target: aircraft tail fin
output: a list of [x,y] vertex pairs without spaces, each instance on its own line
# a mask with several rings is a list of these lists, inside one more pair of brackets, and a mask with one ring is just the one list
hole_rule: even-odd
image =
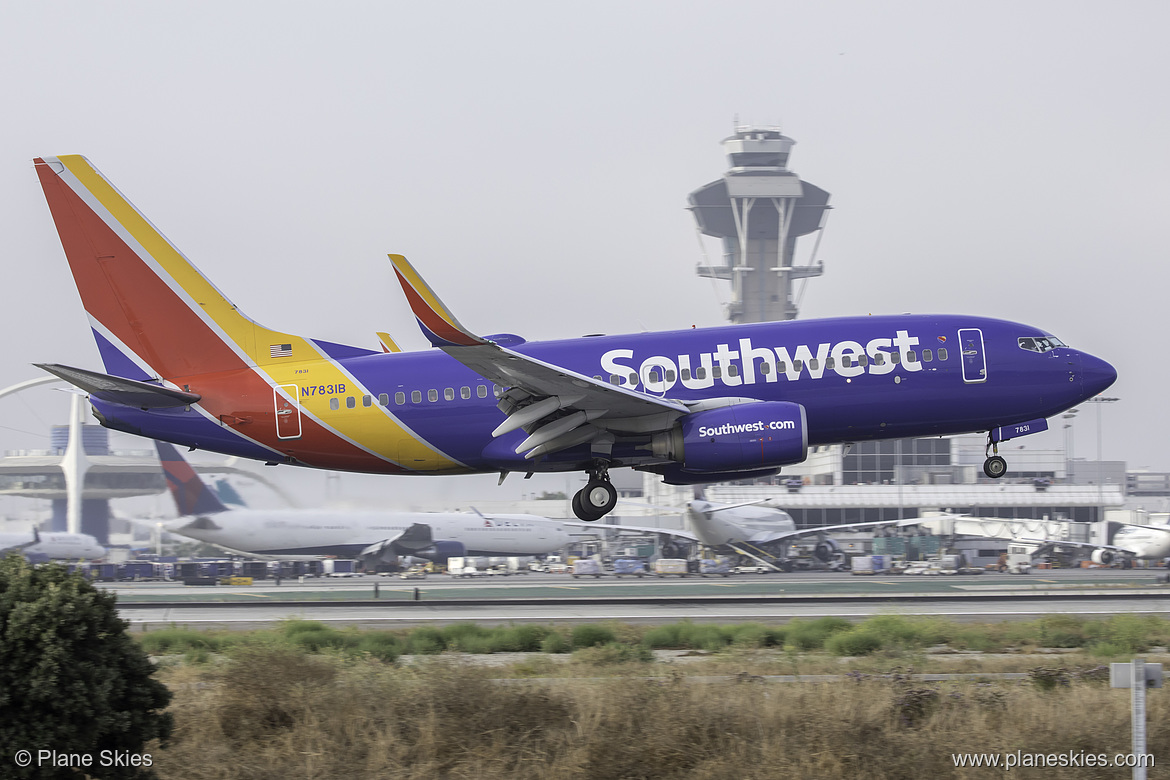
[[228,509],[210,488],[203,482],[190,465],[171,444],[156,440],[156,446],[167,483],[180,515],[213,514],[225,511]]
[[489,343],[462,326],[404,256],[391,254],[389,256],[399,281],[423,333],[435,347],[477,346]]
[[207,373],[320,358],[322,354],[352,351],[370,355],[371,351],[320,342],[265,328],[244,315],[118,190],[86,159],[78,154],[34,159],[35,167],[108,373],[136,380],[173,379]]

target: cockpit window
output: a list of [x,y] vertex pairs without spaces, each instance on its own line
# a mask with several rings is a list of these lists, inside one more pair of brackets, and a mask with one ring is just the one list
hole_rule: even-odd
[[1023,337],[1018,339],[1018,343],[1021,349],[1042,353],[1047,352],[1059,347],[1067,346],[1057,338],[1050,336],[1044,336],[1042,337]]

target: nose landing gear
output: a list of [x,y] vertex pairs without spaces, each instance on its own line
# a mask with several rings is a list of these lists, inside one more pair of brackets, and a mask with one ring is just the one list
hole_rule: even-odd
[[613,510],[617,502],[617,493],[608,476],[608,464],[603,461],[597,461],[589,471],[589,480],[585,487],[573,495],[572,506],[575,515],[582,520],[588,522],[596,521]]
[[1004,476],[1007,471],[1007,464],[1005,459],[998,455],[998,443],[992,440],[990,432],[988,433],[988,442],[985,448],[985,455],[988,455],[983,465],[983,471],[988,478],[994,479],[998,479]]

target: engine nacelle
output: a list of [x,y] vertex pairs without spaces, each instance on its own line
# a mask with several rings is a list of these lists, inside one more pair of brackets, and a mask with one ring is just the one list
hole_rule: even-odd
[[835,555],[841,553],[841,549],[838,543],[829,537],[818,542],[815,546],[813,552],[813,557],[822,563],[828,563],[833,560]]
[[1113,551],[1104,549],[1097,549],[1092,552],[1091,557],[1092,562],[1103,565],[1111,565],[1117,557]]
[[445,540],[434,542],[431,546],[410,552],[410,555],[432,561],[439,564],[446,565],[448,559],[452,557],[466,557],[467,553],[465,546],[461,542]]
[[654,436],[652,442],[654,455],[678,462],[688,472],[741,472],[799,463],[806,459],[807,451],[807,430],[804,407],[799,404],[788,402],[751,402],[693,413],[680,418],[671,430]]

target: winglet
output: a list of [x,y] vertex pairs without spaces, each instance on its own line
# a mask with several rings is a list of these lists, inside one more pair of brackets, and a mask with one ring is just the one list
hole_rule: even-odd
[[383,353],[398,353],[403,351],[389,334],[384,332],[376,332],[380,342]]
[[434,346],[443,347],[466,346],[477,346],[490,343],[465,329],[403,255],[389,255],[399,281],[423,333]]

